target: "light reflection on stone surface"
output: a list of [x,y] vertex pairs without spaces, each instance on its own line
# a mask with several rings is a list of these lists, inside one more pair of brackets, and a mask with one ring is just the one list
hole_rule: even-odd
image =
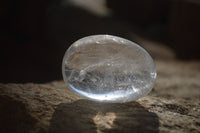
[[110,102],[126,102],[135,100],[148,94],[153,87],[155,80],[156,76],[156,72],[155,65],[151,57],[143,48],[136,44],[132,42],[122,38],[114,36],[106,35],[97,35],[83,38],[72,44],[65,54],[63,61],[62,71],[64,79],[67,84],[73,91],[86,98],[97,101]]

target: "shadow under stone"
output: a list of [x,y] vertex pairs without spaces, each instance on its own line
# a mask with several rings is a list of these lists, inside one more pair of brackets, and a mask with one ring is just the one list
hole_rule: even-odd
[[74,133],[89,132],[93,133],[94,132],[117,133],[128,133],[135,132],[144,133],[151,132],[155,133],[158,132],[159,123],[158,116],[154,113],[150,112],[137,102],[123,103],[99,103],[91,101],[85,100],[79,100],[72,103],[62,103],[58,105],[54,113],[50,122],[50,126],[49,131],[51,133],[57,132],[62,133]]

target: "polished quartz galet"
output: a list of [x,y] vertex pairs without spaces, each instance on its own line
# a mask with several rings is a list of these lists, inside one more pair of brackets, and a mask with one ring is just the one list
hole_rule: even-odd
[[95,101],[112,102],[126,102],[136,100],[146,95],[150,92],[153,87],[156,77],[156,72],[155,65],[151,57],[143,48],[136,44],[128,40],[119,37],[108,35],[96,35],[92,36],[89,36],[81,39],[72,44],[66,52],[63,61],[62,68],[62,72],[64,80],[70,89],[77,93],[81,96]]

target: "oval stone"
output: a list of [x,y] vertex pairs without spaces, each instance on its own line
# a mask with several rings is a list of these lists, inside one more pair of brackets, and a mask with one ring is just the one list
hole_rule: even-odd
[[63,61],[62,68],[62,72],[64,80],[70,89],[75,92],[81,96],[95,101],[110,102],[127,102],[131,101],[136,100],[148,94],[151,90],[153,88],[156,77],[156,69],[153,60],[149,54],[141,47],[135,43],[125,39],[119,37],[108,35],[96,35],[83,38],[75,42],[69,47],[64,56]]

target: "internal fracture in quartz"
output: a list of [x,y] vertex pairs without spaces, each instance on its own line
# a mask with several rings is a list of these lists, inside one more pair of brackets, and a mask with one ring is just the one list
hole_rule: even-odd
[[107,35],[98,35],[94,36],[90,36],[77,41],[68,49],[64,56],[62,70],[64,79],[68,86],[75,92],[82,96],[96,101],[113,102],[126,102],[135,100],[148,94],[153,87],[155,80],[156,76],[156,72],[155,65],[152,59],[148,53],[142,48],[136,44],[132,42],[125,39],[113,36]]

